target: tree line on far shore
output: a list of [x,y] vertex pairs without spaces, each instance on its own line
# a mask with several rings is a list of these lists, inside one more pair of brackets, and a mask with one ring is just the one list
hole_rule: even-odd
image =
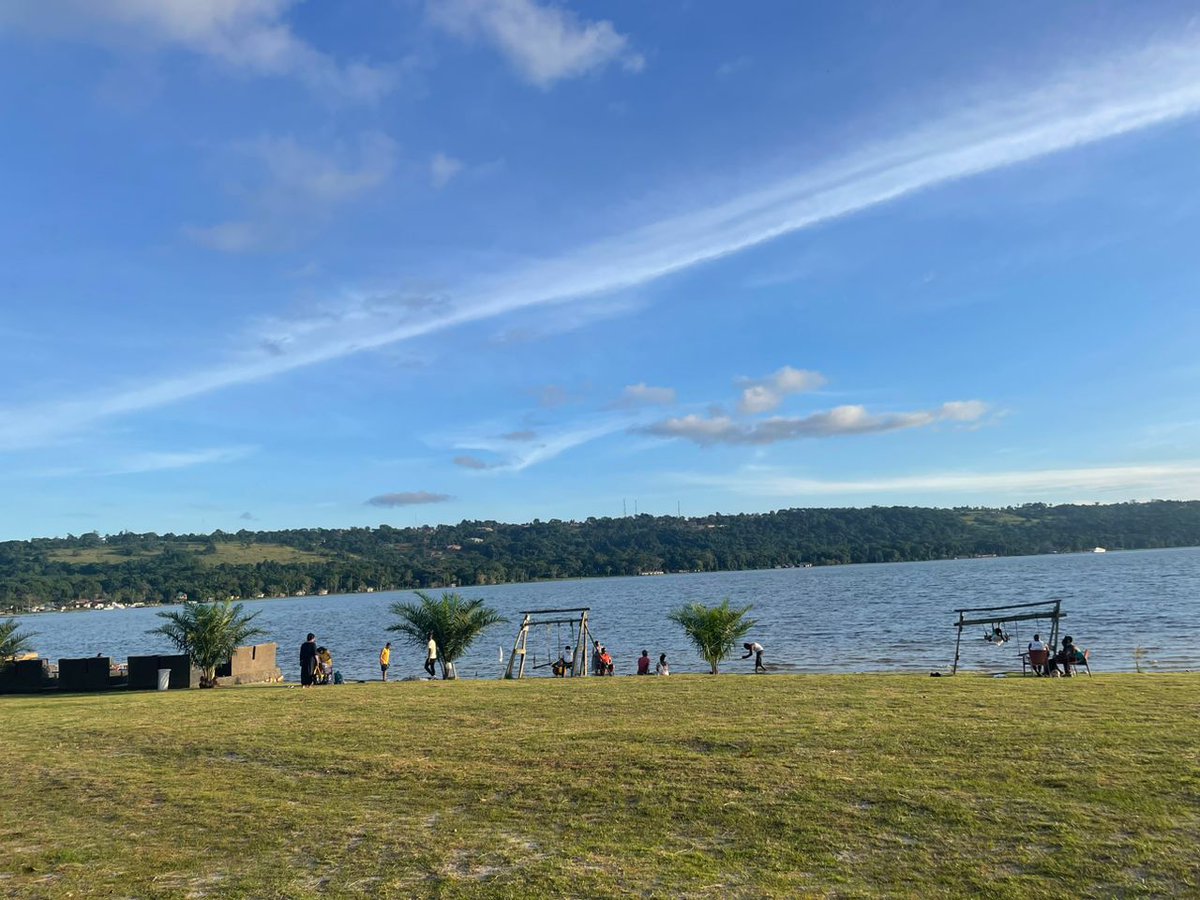
[[1200,501],[1154,501],[1105,505],[1048,505],[1039,503],[1003,508],[938,508],[896,507],[787,509],[769,513],[694,517],[637,515],[628,517],[507,524],[491,521],[465,521],[456,525],[292,530],[181,535],[125,532],[107,536],[93,534],[0,543],[0,611],[66,605],[83,601],[167,603],[186,598],[196,600],[480,585],[550,579],[821,565],[1074,552],[1101,546],[1110,550],[1200,546]]

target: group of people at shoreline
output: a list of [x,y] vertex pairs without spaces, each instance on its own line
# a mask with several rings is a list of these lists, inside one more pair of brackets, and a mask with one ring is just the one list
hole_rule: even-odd
[[[299,658],[302,687],[341,682],[340,672],[334,670],[331,652],[326,647],[317,645],[315,634],[310,632],[300,647]],[[615,676],[615,665],[609,650],[597,640],[592,645],[591,674],[598,676]],[[574,654],[570,645],[566,645],[557,660],[551,664],[554,677],[564,677],[573,671]],[[428,637],[423,668],[430,679],[435,678],[439,647],[432,632]],[[753,656],[755,660],[755,673],[768,671],[763,662],[764,647],[756,642],[747,642],[742,645],[747,652],[740,658],[747,659]],[[392,642],[386,642],[379,655],[380,679],[386,683],[391,665]],[[636,676],[650,675],[651,658],[648,650],[643,649],[636,665]],[[670,667],[665,653],[661,653],[652,673],[657,676],[670,676]]]

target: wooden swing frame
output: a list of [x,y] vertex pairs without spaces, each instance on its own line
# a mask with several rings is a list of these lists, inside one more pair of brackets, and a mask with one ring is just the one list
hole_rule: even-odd
[[577,608],[545,609],[522,611],[522,618],[504,674],[503,679],[520,679],[524,676],[529,629],[540,626],[571,625],[570,635],[575,639],[571,659],[567,660],[568,666],[566,674],[573,676],[584,676],[588,675],[587,652],[591,636],[589,621],[590,607]]
[[[1046,619],[1051,621],[1049,647],[1057,647],[1060,621],[1068,615],[1061,609],[1062,601],[1057,599],[1034,603],[1016,604],[1002,606],[958,609],[953,611],[958,614],[958,619],[954,624],[957,630],[954,660],[951,674],[956,674],[960,659],[960,649],[964,627],[985,624],[994,625],[998,623]],[[991,613],[991,615],[979,617],[973,614]],[[969,619],[966,614],[972,614]]]

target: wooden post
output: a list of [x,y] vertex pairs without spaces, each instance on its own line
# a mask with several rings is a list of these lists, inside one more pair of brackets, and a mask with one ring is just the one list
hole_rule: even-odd
[[506,668],[504,677],[510,679],[514,677],[513,673],[514,663],[517,663],[517,672],[515,676],[518,680],[522,677],[525,664],[527,638],[530,616],[526,613],[514,642],[513,649]]
[[957,668],[960,656],[960,648],[964,617],[963,613],[959,611],[959,620],[957,624],[957,635],[954,660],[952,668],[952,675],[957,673]]

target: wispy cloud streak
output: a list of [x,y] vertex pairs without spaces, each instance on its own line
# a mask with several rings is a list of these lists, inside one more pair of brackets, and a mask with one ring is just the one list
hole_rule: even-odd
[[1169,464],[1110,466],[990,472],[949,471],[895,477],[852,480],[827,480],[794,476],[776,470],[748,467],[730,476],[681,476],[681,480],[690,484],[722,488],[741,494],[782,498],[840,495],[877,495],[918,494],[925,497],[932,493],[967,495],[989,495],[1053,496],[1059,499],[1078,498],[1081,493],[1139,495],[1140,499],[1192,498],[1200,488],[1200,461]]
[[885,141],[729,201],[640,227],[543,264],[466,284],[443,303],[429,310],[388,311],[368,317],[330,322],[297,322],[286,353],[232,360],[223,366],[159,380],[156,384],[115,391],[104,397],[37,408],[0,411],[8,427],[0,431],[0,448],[36,444],[103,419],[161,405],[534,306],[571,301],[635,287],[809,227],[972,176],[1200,114],[1200,41],[1192,38],[1060,74],[1034,90],[989,103],[972,100],[970,112],[944,118],[901,137]]

